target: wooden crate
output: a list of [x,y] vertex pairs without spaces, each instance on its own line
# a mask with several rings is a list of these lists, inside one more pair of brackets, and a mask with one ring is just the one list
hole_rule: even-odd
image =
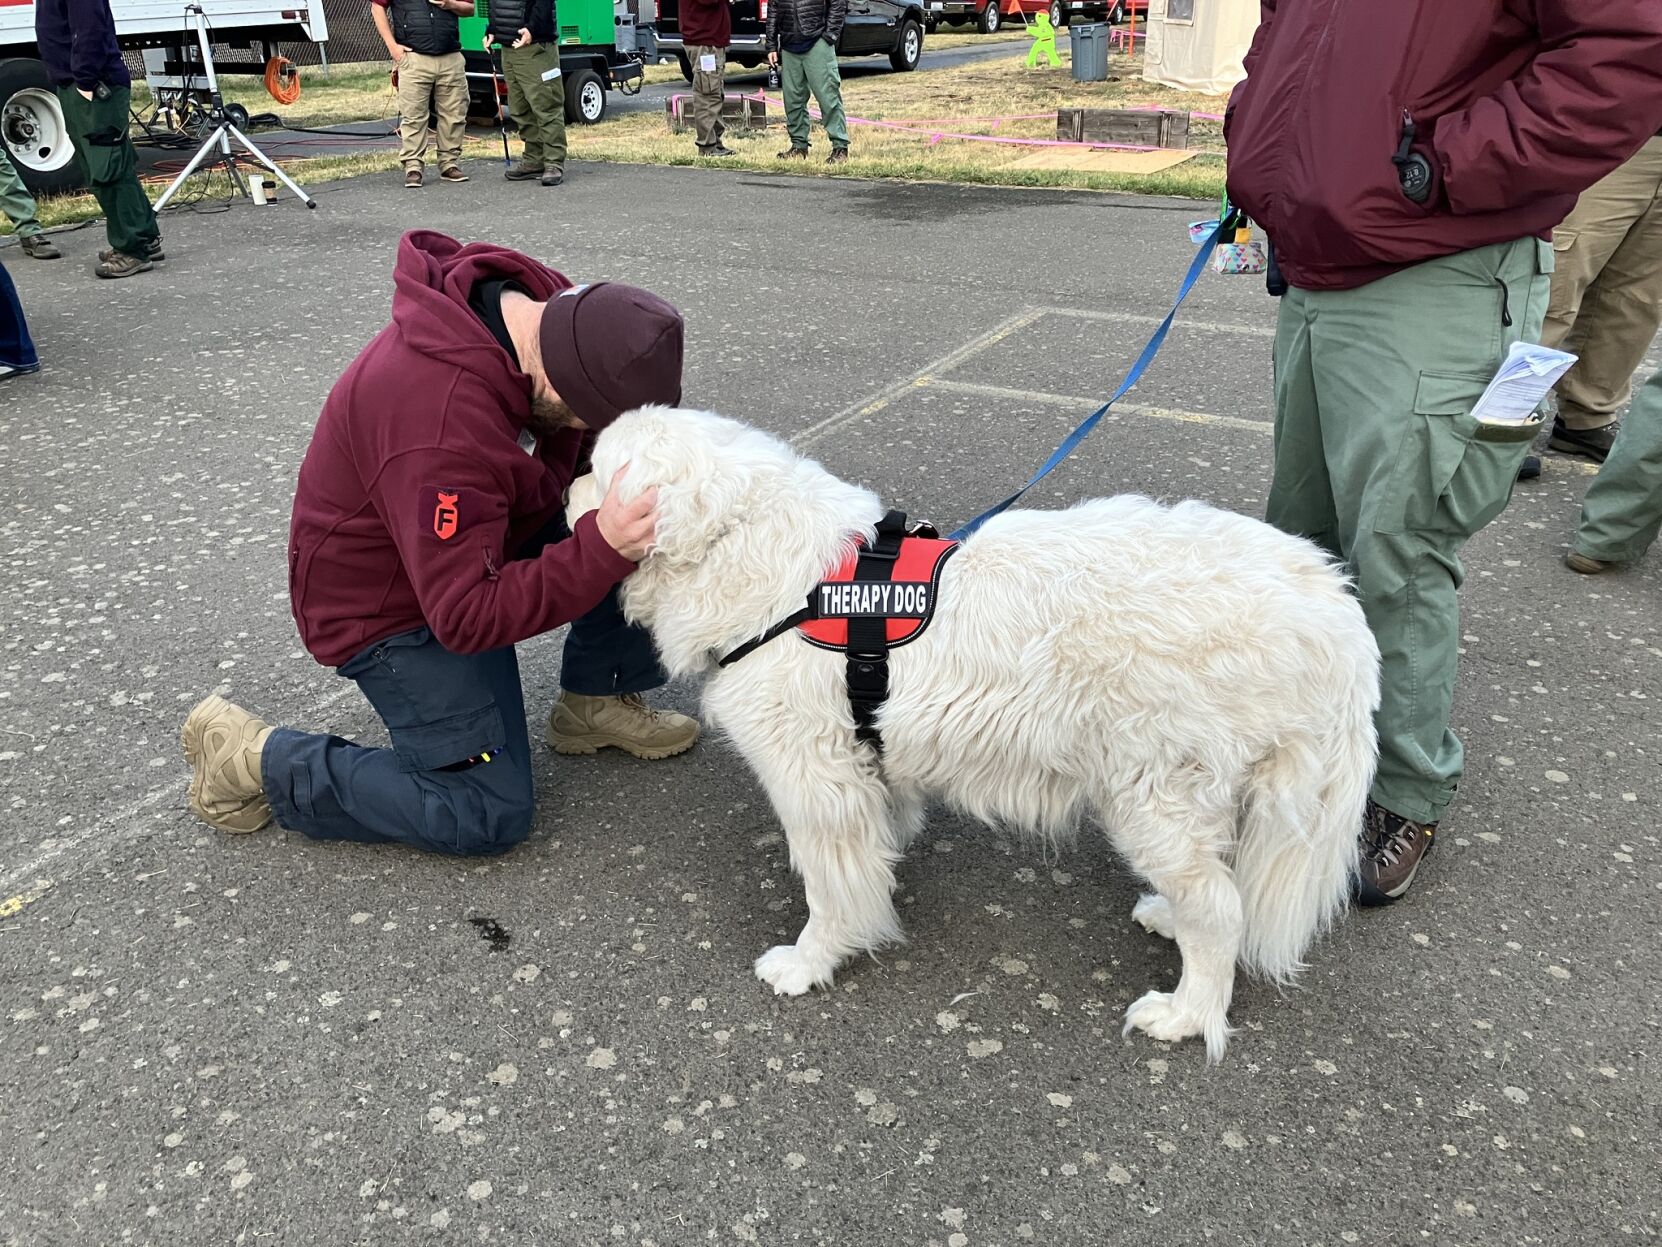
[[1143,110],[1090,109],[1058,109],[1057,118],[1057,138],[1063,141],[1128,145],[1176,149],[1188,149],[1190,116],[1187,112]]
[[[729,93],[724,95],[721,117],[728,125],[743,129],[764,129],[768,124],[767,107],[761,99],[737,94]],[[670,132],[679,134],[693,129],[692,109],[693,99],[691,93],[675,93],[666,102],[666,115]]]

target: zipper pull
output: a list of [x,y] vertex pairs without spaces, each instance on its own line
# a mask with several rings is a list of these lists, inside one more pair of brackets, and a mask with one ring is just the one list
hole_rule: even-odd
[[483,548],[483,554],[486,578],[491,581],[499,580],[499,572],[495,557],[488,543]]
[[1401,140],[1398,148],[1392,159],[1394,164],[1401,166],[1408,160],[1411,152],[1416,132],[1416,128],[1411,112],[1405,108],[1402,113],[1402,119]]

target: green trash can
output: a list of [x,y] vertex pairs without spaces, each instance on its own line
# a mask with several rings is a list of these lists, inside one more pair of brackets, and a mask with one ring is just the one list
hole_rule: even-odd
[[1102,22],[1069,26],[1071,48],[1072,78],[1076,81],[1086,82],[1105,81],[1108,76],[1108,26]]

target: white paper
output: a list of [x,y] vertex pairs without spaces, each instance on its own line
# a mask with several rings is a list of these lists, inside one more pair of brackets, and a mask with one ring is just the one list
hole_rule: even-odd
[[561,67],[557,65],[542,73],[541,78],[542,81],[550,81],[561,77]]
[[1473,417],[1484,423],[1518,424],[1532,420],[1541,401],[1556,383],[1579,359],[1576,355],[1533,344],[1518,342],[1513,345],[1502,365],[1472,411]]
[[711,73],[715,72],[717,67],[716,60],[716,56],[712,53],[701,54],[699,61],[699,68],[701,72]]

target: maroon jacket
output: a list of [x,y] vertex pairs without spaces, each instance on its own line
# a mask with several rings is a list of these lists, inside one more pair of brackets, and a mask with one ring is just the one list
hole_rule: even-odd
[[[1662,125],[1662,0],[1262,0],[1262,21],[1245,62],[1248,76],[1233,94],[1226,123],[1230,197],[1266,228],[1288,282],[1303,289],[1350,289],[1424,260],[1532,235],[1545,237],[1571,210],[1580,192],[1628,158]],[[1429,158],[1436,180],[1430,201],[1418,206],[1402,195],[1392,157],[1401,142],[1405,113],[1415,122],[1416,146]]]
[[304,643],[319,662],[335,667],[378,640],[426,625],[441,644],[458,654],[509,646],[592,610],[634,566],[603,541],[592,513],[580,519],[571,538],[546,547],[537,558],[510,562],[512,553],[556,514],[585,449],[585,434],[575,429],[532,442],[525,430],[531,383],[467,304],[470,291],[480,279],[509,277],[539,300],[571,285],[564,276],[518,253],[486,244],[465,245],[433,231],[406,233],[398,250],[391,324],[372,340],[331,390],[300,470],[292,518],[289,557],[291,607]]
[[727,48],[731,41],[731,25],[730,0],[680,0],[679,13],[680,30],[685,47],[701,46]]

